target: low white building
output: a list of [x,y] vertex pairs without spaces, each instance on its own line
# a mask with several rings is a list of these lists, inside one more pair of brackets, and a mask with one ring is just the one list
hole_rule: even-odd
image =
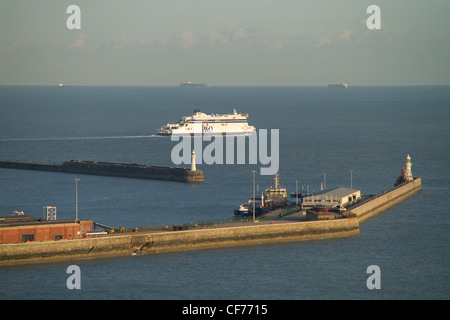
[[302,207],[327,206],[333,206],[337,205],[344,206],[349,203],[357,201],[361,196],[360,190],[342,187],[339,187],[334,189],[322,191],[302,198]]

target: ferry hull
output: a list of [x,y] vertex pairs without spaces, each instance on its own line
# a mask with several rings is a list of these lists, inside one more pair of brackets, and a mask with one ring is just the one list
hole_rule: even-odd
[[255,134],[256,134],[256,130],[249,132],[220,132],[200,133],[172,133],[160,132],[156,135],[161,136],[176,136],[174,137],[181,136],[201,136],[216,136],[220,135],[237,136],[249,136]]

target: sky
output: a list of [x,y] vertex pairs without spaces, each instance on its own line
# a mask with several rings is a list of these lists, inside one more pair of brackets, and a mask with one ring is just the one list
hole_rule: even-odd
[[[0,0],[0,85],[55,85],[62,83],[70,85],[127,86],[177,86],[182,82],[192,81],[217,86],[317,86],[344,82],[352,85],[450,85],[450,0],[179,0]],[[370,30],[365,23],[372,14],[366,12],[369,5],[377,5],[380,9],[381,29]],[[66,10],[72,4],[80,7],[80,29],[68,29],[66,22],[71,16]]]

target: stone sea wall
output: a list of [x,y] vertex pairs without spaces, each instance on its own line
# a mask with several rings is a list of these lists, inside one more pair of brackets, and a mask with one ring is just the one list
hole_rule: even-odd
[[363,222],[370,217],[375,215],[401,202],[414,195],[422,190],[421,180],[419,177],[415,177],[413,181],[400,185],[399,186],[383,192],[356,206],[351,208],[351,212],[355,214],[358,218],[359,222]]
[[172,252],[189,250],[268,243],[341,237],[359,234],[359,226],[357,218],[328,221],[292,222],[269,224],[261,224],[250,226],[243,226],[179,231],[147,232],[122,235],[113,235],[95,238],[44,242],[35,242],[15,244],[5,244],[0,246],[0,265],[63,260],[81,258],[95,258],[111,256]]
[[150,166],[135,164],[109,163],[104,162],[72,160],[61,164],[54,164],[40,163],[21,161],[16,161],[0,160],[0,167],[4,168],[47,171],[73,173],[100,175],[134,178],[151,179],[173,181],[195,183],[204,183],[204,178],[202,170],[193,171],[186,168],[176,167]]
[[257,222],[253,225],[239,225],[228,227],[175,231],[139,232],[128,234],[119,234],[85,239],[7,244],[0,245],[0,265],[27,263],[86,258],[143,254],[150,254],[223,247],[306,240],[321,239],[350,236],[359,234],[359,224],[368,218],[381,212],[412,196],[421,191],[421,178],[415,177],[413,181],[383,192],[352,208],[353,218],[319,221],[296,222],[288,221],[264,222]]

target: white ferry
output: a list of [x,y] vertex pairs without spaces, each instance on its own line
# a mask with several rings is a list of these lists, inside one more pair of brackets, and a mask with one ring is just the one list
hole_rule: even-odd
[[160,128],[158,135],[183,135],[190,134],[188,135],[197,134],[233,134],[237,135],[244,134],[253,134],[256,130],[254,126],[250,126],[247,122],[248,114],[237,113],[234,108],[232,114],[222,114],[224,115],[214,114],[208,115],[196,109],[193,115],[181,118],[177,123],[169,123]]

